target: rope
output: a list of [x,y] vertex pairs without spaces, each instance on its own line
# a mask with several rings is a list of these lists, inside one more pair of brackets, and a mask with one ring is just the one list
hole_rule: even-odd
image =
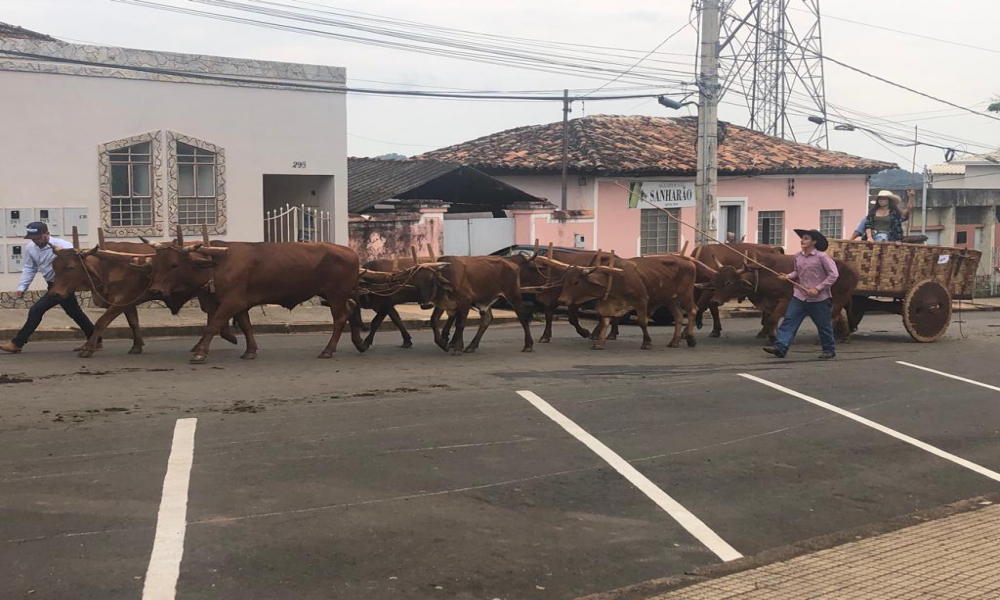
[[[641,200],[649,204],[680,224],[689,227],[706,238],[724,247],[740,256],[746,261],[752,262],[767,271],[780,277],[786,275],[771,269],[758,261],[711,236],[702,230],[681,220],[672,214],[667,210],[640,196]],[[789,283],[807,293],[809,288],[793,281],[787,280]],[[627,187],[615,181],[614,184],[626,190],[631,194],[631,190]]]
[[[363,289],[365,293],[378,296],[386,297],[391,296],[403,289],[407,287],[414,288],[409,283],[422,266],[418,264],[399,273],[407,273],[406,279],[401,282],[398,286],[392,287],[386,287],[377,291],[375,287],[362,287],[359,281],[359,288]],[[393,282],[373,283],[373,286],[380,286],[378,285],[386,286]],[[362,278],[369,269],[365,269],[361,274]]]
[[77,250],[75,255],[78,257],[91,285],[91,293],[101,301],[109,305],[109,307],[127,307],[133,305],[143,296],[148,292],[151,287],[153,281],[152,276],[148,277],[148,283],[145,289],[134,299],[130,302],[121,304],[114,303],[105,297],[98,291],[99,287],[95,282],[89,268],[87,267],[85,259],[81,251]]

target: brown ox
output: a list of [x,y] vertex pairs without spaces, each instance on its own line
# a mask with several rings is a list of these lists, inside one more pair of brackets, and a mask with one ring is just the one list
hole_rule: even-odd
[[[439,258],[444,265],[438,272],[438,288],[434,302],[435,308],[432,314],[431,321],[436,343],[446,352],[450,350],[454,356],[463,353],[464,331],[470,309],[476,308],[480,314],[479,328],[474,338],[464,349],[466,353],[474,353],[492,319],[491,306],[502,296],[513,307],[524,330],[524,343],[523,352],[532,352],[533,342],[530,331],[530,312],[524,305],[521,298],[519,271],[516,265],[504,258],[496,256],[456,257]],[[455,318],[455,332],[450,341],[443,335],[439,327],[441,315],[446,311]]]
[[[732,243],[728,244],[710,244],[699,246],[692,252],[692,257],[701,262],[714,268],[719,268],[723,266],[731,266],[738,269],[742,267],[747,260],[741,255],[746,255],[755,260],[759,254],[785,254],[781,246],[747,243]],[[696,290],[698,310],[696,324],[698,329],[703,328],[703,314],[708,308],[713,319],[713,328],[708,337],[720,337],[722,329],[718,303],[712,302],[712,290]],[[709,283],[716,273],[699,268],[697,283]],[[766,315],[762,317],[762,329],[757,337],[761,337],[767,333],[763,326]],[[737,300],[742,300],[743,296],[738,296]]]
[[[128,354],[141,354],[144,346],[139,323],[137,306],[154,299],[148,292],[150,283],[150,269],[119,258],[101,258],[92,250],[82,252],[76,249],[57,249],[52,265],[56,279],[48,294],[62,298],[79,291],[90,291],[94,305],[107,310],[96,322],[94,332],[87,342],[77,349],[80,358],[90,358],[100,346],[102,336],[106,329],[119,315],[124,314],[132,332],[134,342]],[[111,251],[152,257],[155,250],[145,243],[113,242],[106,243],[102,241],[101,247]],[[163,300],[174,315],[191,299],[192,295],[175,295]],[[203,311],[210,315],[215,306],[214,300],[205,292],[196,293]],[[236,319],[245,332],[251,328],[248,313],[241,313]],[[223,327],[222,337],[234,344],[238,341],[227,326]]]
[[[320,296],[328,302],[334,321],[333,333],[328,344],[318,357],[330,358],[335,350],[345,324],[351,322],[352,340],[358,351],[364,351],[357,320],[350,318],[356,302],[352,300],[359,276],[359,258],[351,248],[332,244],[299,242],[265,243],[228,242],[225,247],[186,247],[175,244],[159,245],[152,261],[152,279],[150,293],[157,297],[208,290],[215,298],[219,308],[209,318],[203,336],[193,351],[191,363],[205,362],[212,339],[232,317],[256,305],[277,304],[290,310],[315,296]],[[256,340],[248,332],[247,339],[248,352],[257,352]]]
[[[751,264],[737,268],[728,265],[721,268],[706,288],[712,290],[712,301],[719,304],[744,295],[763,311],[765,316],[764,326],[769,340],[773,342],[776,338],[778,324],[783,317],[793,294],[793,284],[762,268]],[[839,336],[845,340],[849,332],[842,314],[843,309],[849,306],[852,295],[859,282],[859,275],[853,268],[839,260],[834,260],[839,272],[839,278],[832,287],[832,319]],[[789,255],[762,254],[755,259],[768,268],[779,273],[790,273],[794,267],[794,257]]]
[[[363,269],[380,273],[391,272],[396,275],[391,282],[365,284],[366,275],[362,272],[359,299],[359,310],[363,308],[375,311],[376,315],[371,321],[369,333],[363,344],[366,349],[370,347],[379,328],[387,315],[399,331],[403,339],[402,348],[412,348],[412,339],[395,307],[397,304],[416,303],[425,309],[432,308],[437,289],[438,281],[436,270],[429,268],[415,268],[413,258],[403,259],[377,259],[364,264]],[[418,262],[423,263],[435,260],[428,257],[419,257]]]
[[683,317],[680,306],[687,312],[688,322],[683,334],[690,348],[696,344],[693,334],[696,307],[694,301],[696,271],[695,262],[676,255],[653,255],[625,260],[617,259],[612,267],[603,266],[587,267],[569,267],[564,276],[560,302],[567,304],[578,304],[594,300],[601,319],[600,332],[591,349],[603,349],[611,318],[636,310],[638,323],[643,333],[642,349],[649,349],[653,343],[648,332],[648,316],[661,307],[668,307],[674,318],[675,331],[668,347],[677,347],[682,336]]
[[[555,310],[562,304],[559,300],[562,288],[562,279],[567,265],[582,266],[594,266],[601,252],[568,252],[552,249],[540,260],[536,260],[539,255],[529,256],[518,254],[506,258],[519,267],[521,285],[525,288],[541,288],[536,291],[523,293],[523,297],[530,300],[534,304],[542,307],[545,315],[545,327],[538,343],[550,343]],[[599,323],[592,331],[584,328],[579,323],[579,305],[568,305],[567,309],[569,322],[581,337],[595,339],[599,332]],[[606,339],[616,339],[618,332],[618,318],[612,320],[612,329]],[[558,262],[547,261],[543,258],[553,259]]]

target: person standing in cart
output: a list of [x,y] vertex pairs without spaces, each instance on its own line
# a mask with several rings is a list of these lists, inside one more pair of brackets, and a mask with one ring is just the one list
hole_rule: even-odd
[[825,253],[829,245],[827,238],[817,230],[794,229],[800,237],[801,251],[793,257],[794,271],[780,277],[798,284],[793,289],[793,295],[777,334],[774,345],[762,348],[768,353],[779,358],[785,357],[803,320],[808,316],[817,328],[822,346],[821,360],[836,358],[835,341],[832,323],[832,287],[839,277],[839,272],[834,260]]
[[909,203],[904,206],[900,197],[888,190],[881,190],[876,197],[876,201],[869,211],[865,227],[867,239],[878,242],[902,242],[904,235],[902,223],[909,219],[913,199],[916,193],[912,189],[907,192]]

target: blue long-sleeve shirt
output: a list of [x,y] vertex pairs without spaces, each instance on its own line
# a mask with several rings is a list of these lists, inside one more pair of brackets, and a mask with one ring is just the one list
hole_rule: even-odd
[[26,246],[26,258],[22,268],[22,275],[17,290],[23,292],[28,289],[36,274],[40,271],[46,283],[52,283],[55,275],[52,266],[55,255],[53,247],[61,249],[73,247],[72,243],[54,237],[50,237],[48,245],[41,248],[33,242],[29,242]]

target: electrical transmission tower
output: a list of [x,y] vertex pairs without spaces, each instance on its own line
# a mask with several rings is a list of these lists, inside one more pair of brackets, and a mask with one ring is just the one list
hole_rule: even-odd
[[744,102],[749,114],[748,127],[778,137],[827,147],[827,123],[815,124],[806,120],[809,115],[826,119],[827,111],[823,71],[820,0],[724,0],[723,5],[720,59],[723,94],[730,95],[730,102]]

